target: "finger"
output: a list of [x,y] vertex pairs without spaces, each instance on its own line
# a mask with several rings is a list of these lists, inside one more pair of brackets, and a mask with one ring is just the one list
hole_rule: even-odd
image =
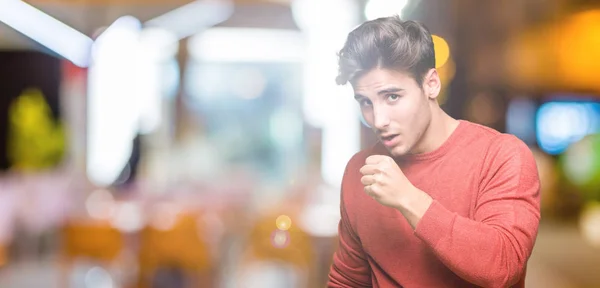
[[375,175],[379,174],[386,175],[389,170],[390,172],[390,165],[386,164],[383,164],[379,163],[381,164],[371,165],[367,165],[363,166],[360,170],[361,175]]
[[386,163],[391,164],[395,163],[395,160],[389,156],[385,155],[371,155],[366,159],[365,164],[379,164]]
[[379,163],[383,161],[387,156],[381,155],[372,155],[366,158],[365,164],[370,165],[378,164]]
[[378,166],[380,165],[365,165],[360,169],[360,173],[363,175],[372,175],[382,172],[380,167]]
[[366,186],[371,185],[376,183],[376,179],[374,175],[366,175],[362,177],[361,178],[361,183]]
[[368,185],[364,187],[364,191],[368,196],[373,197],[374,195],[372,188],[372,186],[370,185]]
[[364,190],[367,195],[375,199],[377,199],[379,197],[376,191],[377,191],[377,189],[376,185],[369,185],[364,187]]

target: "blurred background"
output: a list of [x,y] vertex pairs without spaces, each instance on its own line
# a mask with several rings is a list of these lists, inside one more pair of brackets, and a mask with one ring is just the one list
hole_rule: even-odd
[[600,80],[600,0],[565,0],[490,1],[477,0],[37,0],[0,0],[0,273],[0,287],[324,287],[336,244],[340,183],[345,164],[356,151],[374,144],[375,138],[362,121],[350,87],[335,86],[337,53],[349,31],[365,20],[393,14],[425,23],[434,35],[437,61],[443,84],[441,103],[448,114],[516,135],[529,145],[537,160],[542,183],[542,221],[536,246],[528,266],[527,287],[561,288],[600,287]]

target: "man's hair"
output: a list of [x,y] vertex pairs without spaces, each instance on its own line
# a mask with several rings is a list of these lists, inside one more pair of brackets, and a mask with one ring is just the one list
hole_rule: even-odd
[[353,82],[362,75],[375,68],[390,69],[409,73],[421,87],[425,75],[431,68],[435,68],[435,55],[432,37],[428,29],[423,25],[414,21],[402,21],[399,16],[391,16],[365,22],[349,33],[345,45],[338,54],[339,73],[336,79],[337,85],[344,85],[348,82]]

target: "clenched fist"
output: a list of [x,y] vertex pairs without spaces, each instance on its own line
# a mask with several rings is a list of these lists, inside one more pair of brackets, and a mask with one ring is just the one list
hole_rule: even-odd
[[394,160],[388,156],[380,155],[374,155],[367,158],[365,164],[360,170],[362,176],[361,181],[364,186],[364,192],[383,205],[394,208],[400,208],[405,198],[416,189],[406,177]]
[[366,158],[366,163],[360,170],[362,176],[361,181],[364,186],[364,191],[374,199],[383,205],[394,208],[401,212],[413,229],[415,229],[418,223],[433,202],[433,199],[425,192],[414,186],[406,177],[400,168],[393,159],[388,156],[378,155],[374,155]]

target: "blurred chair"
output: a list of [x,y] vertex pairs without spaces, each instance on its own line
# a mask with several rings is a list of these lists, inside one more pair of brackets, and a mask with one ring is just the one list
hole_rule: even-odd
[[214,287],[215,273],[211,273],[214,268],[207,243],[201,236],[203,231],[196,215],[189,213],[181,213],[176,218],[172,226],[165,229],[159,229],[150,225],[141,230],[139,254],[139,280],[138,287],[147,288],[170,287],[174,288],[183,287]]
[[261,287],[315,287],[315,251],[310,235],[297,226],[292,224],[287,230],[279,230],[276,224],[276,219],[281,214],[270,214],[259,219],[251,229],[240,269],[241,274],[237,280],[240,284],[236,287],[248,288]]
[[124,237],[120,231],[112,226],[108,221],[69,221],[63,227],[61,232],[62,236],[61,271],[61,287],[69,287],[69,277],[76,260],[90,260],[108,268],[117,262],[124,247]]

